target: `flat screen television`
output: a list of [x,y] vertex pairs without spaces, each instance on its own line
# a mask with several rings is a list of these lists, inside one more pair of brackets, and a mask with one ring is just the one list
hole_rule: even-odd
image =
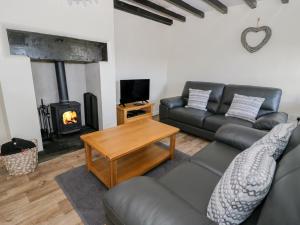
[[120,94],[121,96],[120,103],[124,105],[124,104],[129,103],[141,101],[145,101],[149,100],[150,90],[150,79],[136,79],[132,80],[121,80],[120,83]]

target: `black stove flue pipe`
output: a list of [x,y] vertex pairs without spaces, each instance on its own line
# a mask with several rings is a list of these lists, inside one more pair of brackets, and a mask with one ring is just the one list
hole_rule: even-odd
[[68,92],[66,76],[65,69],[65,65],[63,61],[56,61],[55,63],[55,67],[56,73],[57,83],[59,95],[59,99],[60,103],[68,103],[69,101]]

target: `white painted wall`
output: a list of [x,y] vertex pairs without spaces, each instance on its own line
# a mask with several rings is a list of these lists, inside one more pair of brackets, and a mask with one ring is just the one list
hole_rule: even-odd
[[[104,90],[108,92],[101,96],[108,99],[103,100],[111,103],[103,105],[103,111],[110,112],[102,115],[105,122],[104,127],[109,126],[114,126],[116,123],[115,109],[116,101],[115,65],[114,38],[114,16],[113,1],[109,0],[99,0],[97,4],[88,4],[87,6],[74,4],[70,6],[67,0],[27,0],[25,1],[13,0],[7,1],[0,1],[0,59],[1,63],[0,74],[0,81],[2,85],[5,109],[7,113],[9,129],[12,136],[23,135],[23,137],[34,138],[41,140],[41,136],[39,131],[38,116],[36,109],[36,103],[33,88],[33,84],[30,61],[27,57],[20,57],[10,56],[6,32],[6,28],[66,36],[94,41],[107,42],[109,47],[108,52],[109,60],[105,63],[102,75],[105,82],[103,85],[111,87]],[[21,102],[18,107],[12,105]],[[22,108],[22,115],[17,109]],[[11,93],[16,95],[10,95]]]
[[[100,92],[101,100],[101,110],[102,120],[102,128],[107,128],[116,126],[116,120],[117,116],[116,111],[116,77],[114,76],[105,76],[105,74],[115,74],[115,68],[110,66],[109,63],[105,62],[101,62],[99,63],[100,69],[100,82],[101,86],[100,88],[101,94]],[[111,49],[111,46],[109,46],[109,49]]]
[[100,70],[100,64],[98,63],[89,63],[91,64],[86,64],[85,68],[86,80],[86,91],[91,93],[95,95],[97,97],[98,109],[99,129],[101,130],[103,127],[102,114],[102,110],[101,93],[100,86],[98,85],[101,81],[100,75],[101,77]]
[[0,84],[0,146],[4,143],[8,141],[10,138],[10,136],[7,123],[6,111],[4,109],[4,103],[2,93],[2,89]]
[[167,79],[167,32],[170,27],[153,21],[149,20],[117,10],[115,10],[115,35],[116,57],[117,94],[117,102],[120,98],[119,91],[120,84],[119,81],[123,79],[142,79],[147,78],[151,79],[150,96],[150,101],[156,103],[155,111],[157,114],[159,101],[165,94]]
[[14,56],[0,63],[0,77],[1,81],[2,91],[9,130],[12,137],[15,137],[27,139],[36,139],[39,145],[39,149],[42,149],[42,143],[36,102],[34,89],[32,73],[29,58]]
[[38,107],[41,103],[41,99],[43,99],[45,105],[46,104],[55,103],[59,101],[59,98],[57,84],[54,63],[42,62],[31,62],[32,73],[35,91],[35,96]]
[[[279,1],[268,0],[260,2],[257,9],[251,10],[245,5],[230,8],[228,15],[223,15],[217,12],[213,11],[206,13],[206,18],[202,20],[193,16],[188,17],[186,23],[175,23],[169,33],[169,41],[170,41],[168,61],[168,86],[167,96],[173,96],[181,94],[185,80],[194,80],[265,86],[278,87],[283,89],[283,95],[282,99],[281,110],[289,112],[292,116],[299,115],[300,109],[300,91],[299,87],[300,81],[300,31],[299,26],[300,16],[299,12],[300,8],[300,1],[292,1],[288,4],[283,4]],[[270,41],[263,49],[256,53],[250,54],[242,47],[240,39],[242,31],[249,26],[256,26],[257,18],[261,16],[261,25],[267,25],[271,27],[273,31],[273,35]]]

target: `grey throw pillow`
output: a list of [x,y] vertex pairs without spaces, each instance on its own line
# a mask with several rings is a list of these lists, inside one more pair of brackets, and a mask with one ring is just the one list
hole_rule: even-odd
[[232,225],[241,223],[247,219],[258,205],[260,204],[267,194],[270,188],[275,171],[276,166],[276,162],[273,157],[269,156],[268,152],[264,150],[264,146],[257,145],[249,148],[238,155],[236,157],[231,163],[215,188],[208,205],[207,212],[207,217],[220,225]]
[[252,122],[255,122],[259,111],[261,107],[261,106],[265,100],[264,98],[254,97],[235,94],[234,93],[234,97],[229,109],[225,116],[234,117],[238,118]]
[[207,111],[206,106],[207,108],[208,101],[210,96],[211,90],[205,90],[191,89],[190,87],[189,92],[188,104],[184,107],[189,108],[193,108],[205,111]]
[[267,134],[262,138],[253,144],[253,146],[262,146],[268,151],[269,155],[273,157],[276,160],[281,156],[285,149],[289,141],[291,135],[293,131],[297,126],[296,122],[292,123],[282,123],[277,125]]

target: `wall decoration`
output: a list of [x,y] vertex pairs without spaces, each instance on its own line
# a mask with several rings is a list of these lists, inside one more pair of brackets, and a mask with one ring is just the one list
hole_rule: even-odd
[[[244,30],[241,36],[241,42],[245,49],[251,53],[257,52],[258,51],[267,44],[270,39],[272,35],[272,31],[270,27],[268,26],[261,26],[260,28],[259,24],[260,18],[258,18],[257,27],[250,27]],[[257,33],[261,32],[265,32],[265,36],[264,38],[258,45],[254,46],[250,46],[247,41],[247,35],[252,32]]]

